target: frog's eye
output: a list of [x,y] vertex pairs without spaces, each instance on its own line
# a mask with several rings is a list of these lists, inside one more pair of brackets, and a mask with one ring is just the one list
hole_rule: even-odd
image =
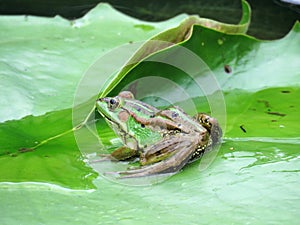
[[119,103],[119,101],[117,99],[113,98],[112,97],[109,101],[109,102],[108,106],[110,110],[113,110],[118,107]]
[[111,105],[113,105],[117,102],[116,101],[115,99],[111,99],[110,102]]

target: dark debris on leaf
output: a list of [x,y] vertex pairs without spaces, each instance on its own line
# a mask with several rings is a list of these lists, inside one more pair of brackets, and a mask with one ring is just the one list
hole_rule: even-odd
[[28,148],[22,147],[24,148],[20,148],[18,151],[21,153],[24,153],[33,151],[33,149],[32,148]]

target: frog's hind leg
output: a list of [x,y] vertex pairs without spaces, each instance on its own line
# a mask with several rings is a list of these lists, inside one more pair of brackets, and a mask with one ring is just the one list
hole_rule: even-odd
[[153,164],[144,166],[140,168],[126,171],[112,172],[111,173],[120,175],[120,178],[131,178],[149,176],[159,174],[175,173],[179,171],[183,167],[187,164],[194,152],[197,146],[197,140],[192,138],[181,138],[176,137],[178,141],[174,147],[172,154],[168,157],[160,161]]

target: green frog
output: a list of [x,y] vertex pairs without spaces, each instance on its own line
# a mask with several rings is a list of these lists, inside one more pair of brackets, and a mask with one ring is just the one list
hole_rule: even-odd
[[198,159],[207,151],[211,149],[221,141],[222,131],[216,119],[209,116],[203,113],[199,113],[193,117],[189,116],[179,106],[172,106],[166,109],[161,110],[143,102],[135,99],[133,94],[128,91],[122,91],[115,97],[107,97],[101,98],[96,101],[96,106],[99,113],[103,116],[114,131],[121,139],[124,145],[103,158],[103,160],[113,160],[118,161],[131,160],[135,158],[139,160],[141,167],[125,171],[113,172],[118,174],[122,178],[138,177],[169,173],[175,173],[182,169],[185,165]]

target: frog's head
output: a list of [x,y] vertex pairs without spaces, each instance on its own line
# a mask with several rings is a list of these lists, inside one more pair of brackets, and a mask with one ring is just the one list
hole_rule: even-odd
[[123,141],[127,146],[133,149],[137,149],[138,147],[143,146],[148,142],[155,139],[160,138],[160,133],[156,130],[150,129],[152,128],[147,128],[143,121],[153,117],[153,116],[159,110],[138,100],[134,99],[134,97],[132,93],[128,91],[122,91],[118,96],[114,97],[105,97],[97,99],[96,105],[98,112],[103,116],[114,131]]
[[125,124],[128,119],[130,115],[128,111],[123,107],[126,103],[128,101],[134,99],[134,97],[132,93],[128,91],[124,91],[120,93],[118,94],[120,95],[113,97],[106,97],[100,98],[96,101],[96,105],[97,109],[102,116],[109,121],[109,123],[113,125],[114,124],[118,125],[118,127],[124,131],[126,131],[127,130]]
[[138,145],[137,134],[133,132],[133,128],[136,124],[135,120],[130,119],[132,116],[132,106],[135,102],[134,97],[132,93],[128,91],[122,91],[118,96],[114,97],[107,97],[99,98],[96,102],[96,106],[99,113],[103,116],[114,131],[122,140],[126,145],[132,149],[137,149]]

